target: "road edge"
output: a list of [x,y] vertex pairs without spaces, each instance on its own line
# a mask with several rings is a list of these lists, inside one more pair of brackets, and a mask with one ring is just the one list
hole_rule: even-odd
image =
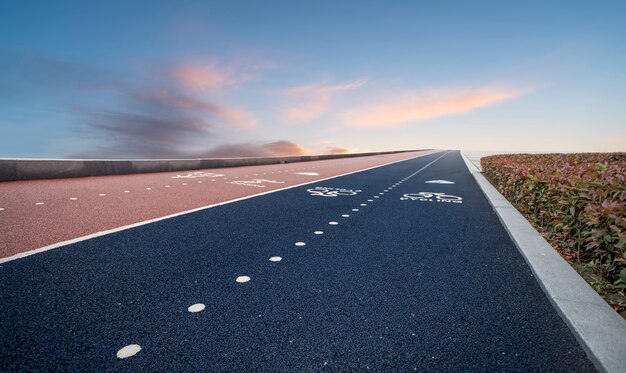
[[537,280],[540,286],[557,312],[572,332],[587,355],[597,369],[602,372],[623,372],[626,365],[626,321],[606,303],[603,299],[552,247],[534,228],[482,174],[462,151],[462,158],[470,172],[483,192]]
[[130,224],[78,237],[22,252],[6,257],[0,258],[0,265],[15,260],[21,259],[36,254],[54,249],[79,242],[133,228],[184,215],[193,213],[207,209],[256,197],[311,184],[373,169],[430,155],[442,153],[447,154],[444,150],[425,150],[424,153],[409,158],[398,160],[337,175],[314,180],[281,188],[249,195],[229,200],[203,206],[159,217]]

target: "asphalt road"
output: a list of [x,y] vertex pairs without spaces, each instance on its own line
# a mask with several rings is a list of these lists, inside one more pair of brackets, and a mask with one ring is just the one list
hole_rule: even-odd
[[[593,371],[593,366],[548,301],[456,151],[430,155],[313,184],[268,194],[129,229],[0,264],[0,371],[242,371],[568,371]],[[426,183],[441,179],[455,184]]]
[[307,162],[199,170],[186,172],[166,172],[143,174],[89,177],[62,179],[0,182],[0,258],[8,257],[80,237],[183,212],[287,187],[370,168],[431,153],[433,151],[414,151],[401,153]]

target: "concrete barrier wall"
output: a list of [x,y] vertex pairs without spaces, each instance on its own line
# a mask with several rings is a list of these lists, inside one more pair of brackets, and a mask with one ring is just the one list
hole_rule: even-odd
[[48,160],[26,159],[0,159],[0,181],[9,181],[63,178],[111,175],[191,170],[202,169],[246,166],[297,162],[389,154],[406,152],[415,150],[400,151],[325,155],[274,157],[241,158],[188,159],[172,160]]

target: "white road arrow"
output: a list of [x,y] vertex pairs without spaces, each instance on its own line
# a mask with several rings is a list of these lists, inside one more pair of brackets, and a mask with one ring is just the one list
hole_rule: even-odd
[[455,184],[455,182],[444,180],[429,180],[431,181],[427,181],[424,183],[441,184]]

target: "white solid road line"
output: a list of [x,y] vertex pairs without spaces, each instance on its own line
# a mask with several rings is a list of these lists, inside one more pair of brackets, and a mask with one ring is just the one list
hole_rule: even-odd
[[[75,243],[110,234],[137,227],[156,222],[200,211],[211,208],[236,202],[252,198],[298,187],[345,176],[378,168],[401,162],[403,162],[430,155],[442,152],[442,150],[429,152],[405,159],[394,161],[379,165],[365,168],[333,176],[284,187],[279,189],[272,190],[217,203],[188,210],[127,225],[87,235],[45,246],[13,255],[5,258],[0,258],[0,264],[18,259],[64,246]],[[441,156],[434,161],[430,163],[422,169],[426,168],[437,160],[441,158]],[[100,194],[100,196],[106,196],[106,194]],[[448,153],[447,151],[442,156]]]

